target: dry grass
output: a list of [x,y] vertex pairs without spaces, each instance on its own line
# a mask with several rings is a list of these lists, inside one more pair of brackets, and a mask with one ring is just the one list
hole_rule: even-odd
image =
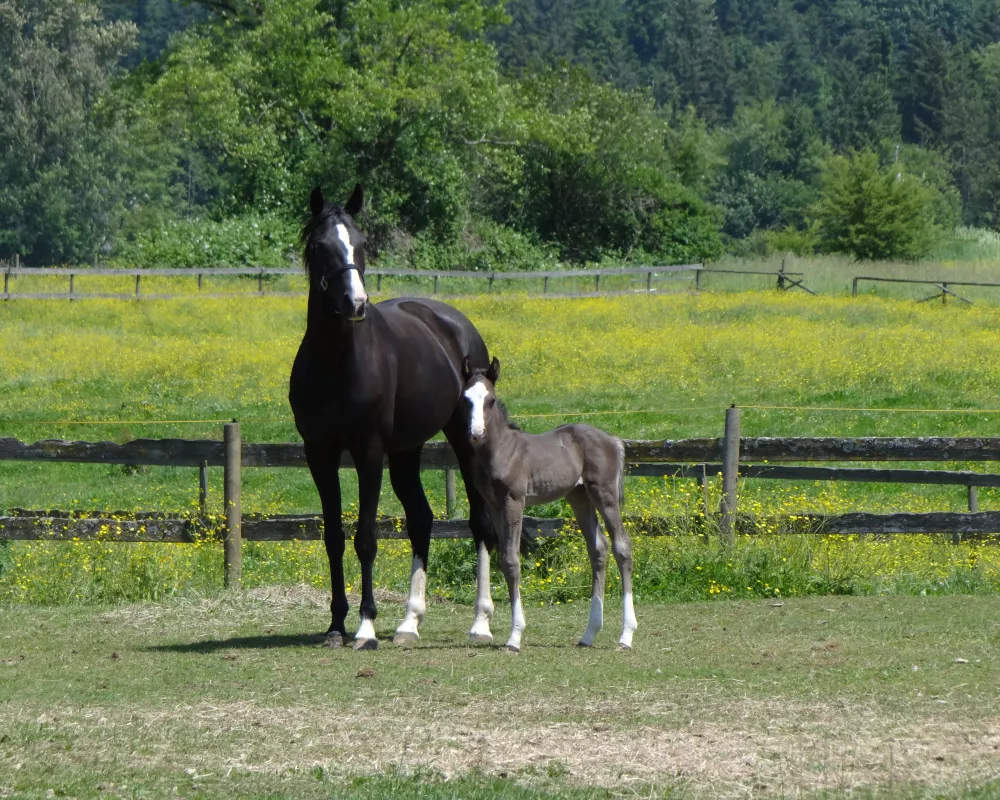
[[[258,700],[218,705],[201,703],[155,710],[93,706],[62,708],[55,712],[25,705],[2,715],[4,725],[39,726],[54,740],[73,739],[72,751],[42,743],[24,756],[44,758],[50,770],[79,763],[79,750],[114,773],[119,767],[220,777],[237,772],[283,774],[320,769],[333,776],[425,769],[447,778],[472,772],[530,778],[531,774],[557,772],[571,784],[598,785],[623,793],[671,786],[700,796],[737,797],[755,792],[795,794],[820,790],[853,791],[897,784],[931,792],[955,790],[996,777],[1000,742],[1000,716],[963,722],[942,709],[927,708],[918,720],[887,715],[877,703],[857,705],[849,701],[717,700],[707,687],[703,693],[687,693],[677,702],[666,702],[660,693],[637,692],[631,699],[593,704],[582,698],[542,701],[530,708],[511,708],[503,699],[472,701],[457,714],[451,704],[428,703],[426,698],[399,697],[387,704],[338,709],[309,706],[274,706]],[[659,719],[659,724],[622,725],[615,720],[640,716]],[[177,742],[198,742],[197,748],[178,750]],[[588,722],[559,721],[559,717],[590,717]]]
[[[665,792],[716,797],[834,793],[960,794],[996,781],[1000,730],[995,656],[999,602],[989,598],[866,598],[640,607],[636,651],[621,654],[613,649],[617,613],[610,603],[606,631],[593,651],[571,647],[583,622],[584,608],[529,608],[525,650],[517,656],[464,644],[472,610],[446,603],[430,608],[421,646],[404,652],[387,645],[373,654],[318,646],[327,600],[325,593],[294,587],[104,610],[10,608],[0,621],[0,795],[43,794],[51,786],[70,796],[90,796],[79,788],[130,782],[129,793],[169,797],[175,789],[211,796],[314,796],[307,791],[363,775],[417,774],[439,782],[497,775],[544,792],[599,786],[623,796]],[[377,632],[389,636],[402,609],[385,596]],[[508,623],[500,607],[493,631],[501,635]]]

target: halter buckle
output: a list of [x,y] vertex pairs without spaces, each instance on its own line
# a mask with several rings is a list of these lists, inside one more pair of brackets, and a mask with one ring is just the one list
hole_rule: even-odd
[[320,278],[319,284],[321,288],[324,292],[328,289],[328,282],[325,275]]

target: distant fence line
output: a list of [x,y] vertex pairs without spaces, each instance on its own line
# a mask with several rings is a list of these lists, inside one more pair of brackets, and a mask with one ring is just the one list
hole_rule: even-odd
[[[302,277],[303,269],[295,267],[210,267],[139,269],[124,269],[77,267],[23,267],[7,266],[3,271],[3,289],[0,299],[168,299],[191,296],[187,294],[142,292],[142,277],[180,277],[197,278],[198,293],[203,291],[204,277],[244,277],[257,279],[257,292],[203,292],[202,297],[259,296],[302,296],[306,292],[289,292],[267,291],[265,278],[277,276]],[[421,278],[433,281],[433,294],[438,294],[440,281],[450,279],[474,279],[487,282],[487,293],[493,293],[495,283],[506,281],[542,281],[542,294],[555,297],[599,295],[624,293],[619,289],[601,289],[601,277],[618,276],[646,276],[645,293],[655,292],[654,280],[693,280],[695,291],[702,290],[701,274],[731,274],[768,276],[776,278],[776,288],[784,290],[796,288],[815,294],[802,284],[803,273],[786,271],[783,264],[780,270],[740,270],[708,268],[701,264],[656,266],[533,271],[483,271],[390,269],[366,268],[366,278],[375,278],[375,293],[381,293],[383,278]],[[96,277],[134,278],[134,291],[129,293],[81,292],[76,290],[76,277]],[[68,292],[18,292],[13,290],[12,279],[18,276],[68,277]],[[594,281],[593,292],[550,293],[550,279],[586,278]]]
[[[185,277],[197,279],[197,296],[211,298],[262,296],[297,297],[306,295],[304,291],[267,291],[265,278],[280,276],[296,277],[304,275],[301,267],[211,267],[163,268],[39,267],[22,267],[15,256],[15,265],[2,268],[3,288],[0,299],[173,299],[193,296],[187,293],[142,292],[142,277]],[[699,264],[533,271],[496,271],[384,269],[374,267],[366,270],[366,277],[375,279],[374,294],[382,291],[383,278],[419,278],[433,281],[432,294],[439,294],[440,281],[450,279],[473,279],[487,282],[487,293],[493,293],[496,282],[513,281],[543,281],[541,294],[553,297],[581,297],[641,293],[643,289],[601,289],[601,277],[646,276],[645,293],[655,292],[654,280],[693,280],[695,291],[703,291],[702,274],[767,276],[776,279],[775,288],[782,290],[799,289],[814,296],[818,293],[804,285],[805,273],[787,271],[783,259],[779,270],[716,269]],[[852,277],[852,297],[858,297],[860,285],[865,282],[925,285],[935,287],[938,291],[916,302],[926,302],[940,298],[943,304],[950,297],[972,306],[972,301],[956,293],[952,287],[1000,288],[1000,283],[993,282],[898,278],[861,275]],[[18,276],[68,277],[68,290],[64,292],[12,292],[12,279]],[[94,277],[134,278],[134,290],[130,292],[76,292],[76,277]],[[257,292],[203,292],[204,277],[244,277],[257,279]],[[550,280],[584,278],[594,279],[593,291],[550,292]]]
[[[624,442],[628,476],[694,478],[701,482],[704,520],[717,527],[725,544],[732,545],[737,531],[753,532],[753,520],[738,514],[737,477],[806,481],[833,480],[967,486],[969,512],[897,513],[795,514],[794,531],[813,534],[873,534],[946,533],[955,541],[1000,533],[1000,512],[978,511],[978,486],[1000,487],[999,474],[947,470],[788,466],[788,462],[940,461],[1000,462],[1000,437],[976,438],[915,437],[811,438],[740,437],[740,408],[727,409],[723,438]],[[239,585],[242,539],[265,541],[319,538],[322,528],[321,515],[241,515],[241,469],[263,467],[296,468],[307,467],[302,443],[242,443],[239,423],[226,423],[223,440],[141,439],[125,443],[48,440],[30,443],[0,437],[0,461],[9,460],[198,467],[201,516],[194,519],[173,518],[166,514],[14,510],[0,517],[0,540],[110,539],[114,541],[189,542],[208,528],[206,469],[211,466],[224,467],[223,538],[227,585]],[[435,442],[424,447],[421,469],[446,471],[447,519],[434,521],[433,538],[462,538],[470,535],[465,520],[454,520],[456,459],[447,443]],[[563,519],[525,518],[525,532],[530,536],[555,536],[568,522]],[[632,517],[633,529],[651,535],[669,534],[671,519]],[[377,523],[382,538],[406,538],[400,519],[385,519]],[[718,512],[709,506],[708,481],[721,473],[723,494]],[[341,468],[353,466],[346,453]]]

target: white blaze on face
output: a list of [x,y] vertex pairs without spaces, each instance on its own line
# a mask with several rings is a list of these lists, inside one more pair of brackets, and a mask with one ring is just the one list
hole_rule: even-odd
[[471,436],[478,438],[485,436],[485,401],[490,392],[482,381],[476,383],[465,392],[465,396],[470,402],[472,406],[472,411],[469,432]]
[[367,301],[368,297],[361,279],[359,270],[355,267],[354,254],[354,248],[351,242],[349,232],[345,224],[337,224],[338,237],[345,248],[346,254],[346,263],[349,267],[350,279],[351,283],[349,295],[351,302],[358,304]]

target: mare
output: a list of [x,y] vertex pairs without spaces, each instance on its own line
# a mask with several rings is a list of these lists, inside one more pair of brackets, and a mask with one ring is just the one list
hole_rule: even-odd
[[360,624],[354,639],[354,649],[377,649],[372,570],[377,551],[376,514],[383,476],[383,458],[387,458],[391,486],[404,508],[412,552],[410,589],[404,617],[393,640],[401,644],[416,640],[426,606],[425,589],[432,516],[420,479],[420,456],[423,443],[442,430],[456,454],[469,499],[469,524],[478,550],[477,599],[471,638],[479,642],[493,641],[488,626],[494,610],[489,589],[489,552],[495,545],[495,535],[487,509],[471,478],[472,453],[461,407],[463,362],[485,369],[490,359],[483,339],[468,318],[447,304],[427,299],[399,298],[371,304],[364,286],[365,239],[352,218],[363,206],[363,192],[359,185],[344,207],[326,203],[319,187],[313,190],[310,200],[311,214],[303,227],[304,259],[309,279],[306,329],[291,371],[289,399],[324,513],[324,539],[332,576],[331,622],[326,642],[334,647],[347,639],[345,624],[348,608],[343,569],[345,544],[339,471],[343,452],[350,453],[358,476],[359,510],[353,545],[361,566]]
[[507,649],[519,652],[525,622],[519,590],[520,567],[519,548],[524,507],[567,498],[585,538],[592,568],[592,595],[588,625],[579,645],[590,646],[603,625],[603,602],[608,545],[598,523],[596,511],[603,517],[621,576],[623,595],[623,628],[618,646],[629,649],[637,626],[633,605],[631,542],[622,525],[624,465],[624,444],[618,439],[588,424],[566,424],[544,434],[528,434],[509,421],[504,405],[496,398],[495,387],[500,371],[500,361],[495,357],[485,371],[465,361],[463,368],[467,436],[475,451],[474,483],[488,503],[499,540],[498,547],[511,601],[512,624]]

